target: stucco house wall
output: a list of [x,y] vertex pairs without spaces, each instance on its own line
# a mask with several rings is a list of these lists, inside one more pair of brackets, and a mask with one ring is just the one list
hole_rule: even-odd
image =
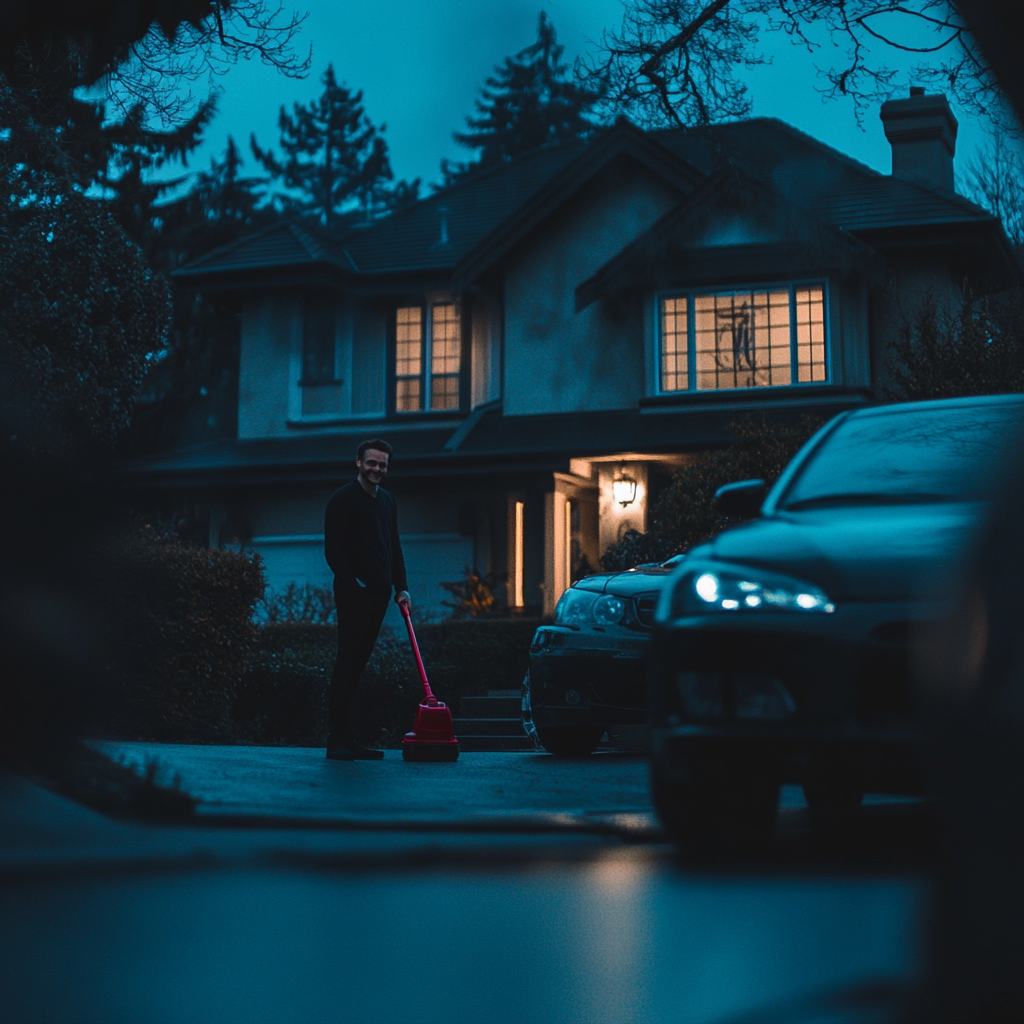
[[680,200],[680,193],[648,170],[625,160],[610,166],[518,247],[505,266],[504,408],[507,416],[635,407],[644,389],[642,322],[634,309],[625,310],[614,304],[598,303],[578,313],[575,309],[575,288]]

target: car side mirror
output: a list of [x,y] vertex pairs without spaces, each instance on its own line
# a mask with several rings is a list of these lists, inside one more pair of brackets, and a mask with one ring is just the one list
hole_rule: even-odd
[[752,518],[758,515],[767,491],[765,480],[755,479],[728,484],[716,490],[712,505],[718,514],[731,518]]

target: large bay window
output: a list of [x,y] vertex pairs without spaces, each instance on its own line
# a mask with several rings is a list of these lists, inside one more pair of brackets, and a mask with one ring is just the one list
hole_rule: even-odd
[[432,303],[425,308],[419,305],[399,307],[396,312],[395,387],[395,407],[398,412],[459,409],[462,353],[461,321],[458,307],[453,303]]
[[693,292],[660,298],[660,326],[659,389],[663,392],[677,392],[779,386],[826,381],[828,376],[825,333],[825,294],[822,284],[713,292]]

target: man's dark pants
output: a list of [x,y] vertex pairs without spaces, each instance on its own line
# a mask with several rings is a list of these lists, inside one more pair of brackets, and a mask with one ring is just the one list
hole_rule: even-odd
[[359,678],[372,652],[390,601],[390,590],[382,591],[365,588],[341,590],[337,585],[334,589],[337,610],[338,652],[330,687],[329,733],[328,746],[336,744],[351,736],[351,705]]

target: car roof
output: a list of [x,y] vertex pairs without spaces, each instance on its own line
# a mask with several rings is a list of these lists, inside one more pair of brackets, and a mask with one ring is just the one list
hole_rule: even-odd
[[924,411],[964,408],[975,406],[991,406],[1024,405],[1024,394],[1005,394],[1003,395],[985,395],[873,406],[855,410],[847,414],[846,419],[860,419],[879,416]]

